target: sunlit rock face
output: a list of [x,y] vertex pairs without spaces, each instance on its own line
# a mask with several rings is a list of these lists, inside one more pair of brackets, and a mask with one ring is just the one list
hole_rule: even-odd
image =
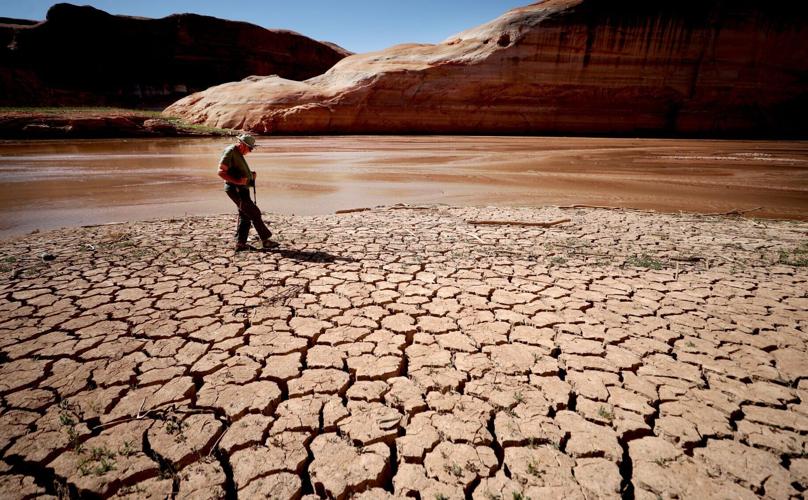
[[177,14],[159,19],[151,19],[112,15],[89,6],[81,7],[68,4],[56,4],[49,10],[45,21],[39,23],[0,18],[0,105],[92,105],[165,106],[186,95],[223,82],[238,80],[251,75],[278,75],[295,80],[303,80],[323,73],[349,53],[331,44],[319,42],[290,31],[265,29],[256,25],[191,14]]
[[804,134],[808,104],[805,81],[808,70],[808,37],[805,6],[797,2],[763,2],[747,0],[661,0],[652,2],[636,0],[548,0],[513,10],[488,23],[454,35],[438,45],[408,44],[345,58],[324,74],[301,82],[270,76],[223,84],[189,96],[173,104],[166,111],[208,126],[245,128],[260,133],[439,133],[737,135]]

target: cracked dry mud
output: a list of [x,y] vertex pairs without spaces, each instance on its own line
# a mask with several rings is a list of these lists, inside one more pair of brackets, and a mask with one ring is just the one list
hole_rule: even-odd
[[[232,215],[59,230],[3,242],[0,284],[0,490],[4,499],[42,495],[204,498],[474,498],[798,498],[808,486],[808,268],[804,267],[808,223],[602,210],[397,207],[348,214],[314,217],[268,217],[282,245],[276,252],[234,254],[231,249]],[[571,222],[550,228],[470,225],[467,220],[550,221],[568,217]]]

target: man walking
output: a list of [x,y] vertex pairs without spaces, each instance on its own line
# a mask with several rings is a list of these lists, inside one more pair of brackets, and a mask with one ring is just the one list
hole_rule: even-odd
[[270,240],[272,234],[263,221],[260,210],[250,198],[249,188],[255,185],[256,171],[251,171],[244,157],[256,147],[255,138],[247,133],[238,136],[238,141],[225,149],[220,161],[218,174],[225,182],[225,191],[238,208],[239,217],[236,233],[236,241],[235,252],[255,249],[246,243],[251,224],[255,227],[264,249],[275,247],[279,244]]

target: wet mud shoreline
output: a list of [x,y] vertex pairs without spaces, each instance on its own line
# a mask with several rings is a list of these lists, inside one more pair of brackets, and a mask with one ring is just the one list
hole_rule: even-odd
[[[259,138],[260,147],[247,158],[259,175],[259,206],[267,212],[303,215],[326,214],[345,209],[402,203],[440,203],[469,206],[540,206],[580,204],[654,210],[663,212],[722,213],[744,210],[746,217],[805,220],[808,215],[808,143],[797,141],[714,141],[586,138],[353,136],[341,137]],[[0,237],[57,227],[231,212],[232,204],[223,194],[215,167],[222,150],[232,139],[156,139],[0,142]]]

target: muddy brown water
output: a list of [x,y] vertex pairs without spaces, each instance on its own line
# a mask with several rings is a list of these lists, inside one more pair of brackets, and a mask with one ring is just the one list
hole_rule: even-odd
[[[713,213],[762,207],[751,214],[757,217],[808,219],[808,141],[737,141],[535,137],[349,136],[337,137],[259,138],[260,147],[247,158],[258,173],[258,202],[264,211],[286,214],[321,214],[343,209],[400,203],[436,203],[475,205],[532,206],[584,204],[660,210]],[[235,212],[216,174],[220,153],[232,140],[224,138],[184,139],[0,141],[0,237],[5,238],[34,230],[122,221]]]

